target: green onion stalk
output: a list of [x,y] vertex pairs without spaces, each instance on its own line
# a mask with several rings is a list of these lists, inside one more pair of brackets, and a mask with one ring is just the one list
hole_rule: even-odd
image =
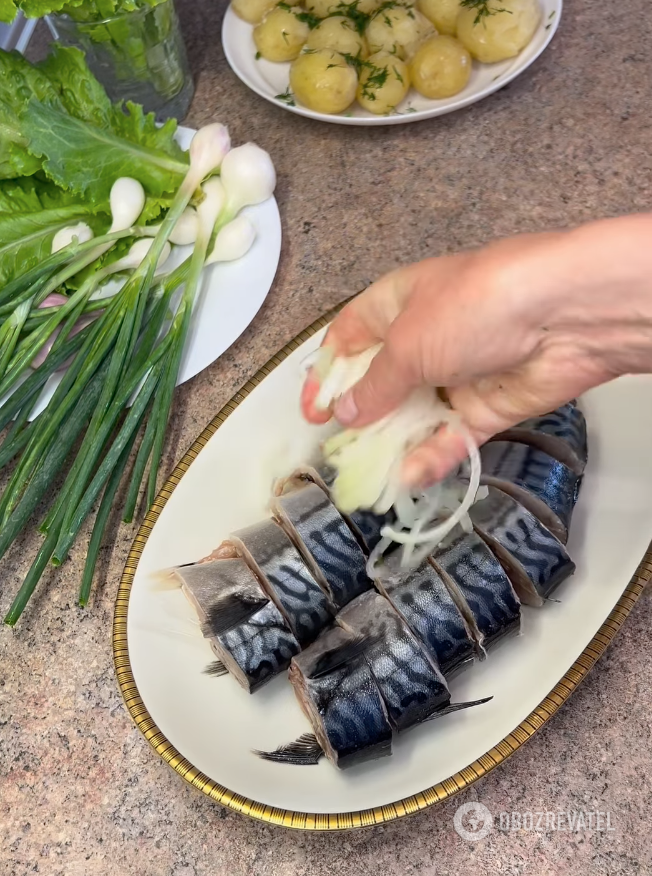
[[[177,338],[186,336],[192,307],[185,294],[167,333],[159,339],[160,326],[166,318],[172,284],[166,286],[152,306],[150,293],[159,258],[179,218],[203,180],[218,168],[230,145],[226,129],[220,125],[210,125],[196,133],[190,148],[190,168],[144,259],[91,327],[45,412],[22,431],[30,432],[18,463],[0,501],[0,518],[9,531],[0,544],[0,557],[14,539],[37,495],[43,496],[54,475],[62,467],[65,446],[53,457],[52,443],[58,433],[70,422],[90,383],[101,385],[97,399],[87,403],[93,408],[79,449],[75,455],[59,496],[46,519],[46,537],[4,621],[12,626],[18,620],[49,560],[57,565],[64,561],[81,526],[102,491],[104,495],[91,544],[90,565],[82,581],[81,602],[87,602],[94,563],[110,505],[137,434],[154,409],[160,416],[163,405],[151,403],[162,387],[167,400],[170,379],[175,379],[181,353]],[[187,272],[191,288],[198,286],[193,277],[201,272],[206,252],[205,241],[187,269],[177,274],[177,280]],[[161,428],[154,431],[152,454],[158,450]],[[131,406],[123,419],[124,410],[131,401]],[[76,304],[86,304],[81,295]],[[70,308],[68,319],[76,312]]]

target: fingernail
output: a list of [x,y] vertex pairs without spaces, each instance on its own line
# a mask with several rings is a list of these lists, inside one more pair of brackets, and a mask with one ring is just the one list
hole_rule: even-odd
[[358,409],[352,393],[347,391],[336,403],[334,409],[334,413],[337,420],[343,425],[348,425],[356,420],[358,416]]

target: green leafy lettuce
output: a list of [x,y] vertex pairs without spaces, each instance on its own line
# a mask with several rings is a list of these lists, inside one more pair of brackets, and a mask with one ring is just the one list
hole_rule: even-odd
[[13,0],[0,0],[0,22],[9,23],[13,21],[18,10]]
[[103,230],[108,225],[107,204],[104,204],[104,215],[96,215],[94,207],[86,201],[82,201],[73,193],[65,191],[48,182],[28,178],[20,180],[0,182],[0,286],[39,263],[50,254],[53,236],[62,228],[84,221],[96,230]]
[[56,47],[49,59],[41,65],[33,66],[16,53],[0,52],[0,178],[11,178],[34,173],[41,168],[53,182],[89,200],[96,207],[106,201],[113,182],[120,176],[132,176],[140,181],[151,198],[160,199],[172,194],[179,186],[188,167],[187,158],[174,140],[176,122],[172,120],[157,128],[153,114],[145,114],[140,106],[129,103],[125,106],[111,104],[104,91],[89,71],[79,49]]
[[29,18],[40,18],[48,14],[64,12],[79,21],[97,21],[140,9],[157,5],[164,0],[0,0],[0,21],[11,23],[19,9]]

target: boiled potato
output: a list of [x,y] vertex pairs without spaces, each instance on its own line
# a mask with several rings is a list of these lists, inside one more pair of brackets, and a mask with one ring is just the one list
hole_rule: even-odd
[[410,87],[409,71],[407,65],[397,57],[386,52],[379,52],[369,57],[367,61],[362,67],[356,96],[360,105],[367,110],[376,114],[384,114],[393,110],[405,98]]
[[476,24],[477,10],[472,8],[462,8],[458,19],[457,30],[458,38],[475,59],[485,63],[494,63],[514,57],[530,42],[542,19],[542,12],[538,0],[488,0],[488,8],[491,14],[483,17]]
[[298,56],[309,35],[309,28],[307,24],[296,17],[303,11],[300,7],[293,7],[289,9],[276,8],[267,13],[260,24],[253,29],[253,36],[256,47],[261,56],[267,60],[277,62],[291,61]]
[[368,55],[365,37],[358,33],[353,22],[344,16],[333,16],[323,20],[319,25],[310,32],[306,45],[306,49],[331,49],[340,53],[364,58]]
[[460,92],[468,83],[472,66],[472,60],[468,51],[454,38],[446,35],[439,35],[430,38],[420,45],[410,63],[409,68],[412,85],[422,95],[431,99],[440,99],[450,97]]
[[457,29],[457,20],[461,7],[461,0],[417,0],[417,7],[422,13],[435,27],[440,34],[450,35],[455,36]]
[[277,5],[278,0],[232,0],[231,6],[236,15],[248,23],[256,25],[261,22],[266,13],[272,9]]
[[341,0],[305,0],[304,5],[308,11],[319,18],[325,18],[330,15],[335,13],[340,1]]
[[342,55],[329,49],[321,49],[303,53],[290,66],[290,87],[295,96],[301,104],[313,110],[324,113],[333,114],[346,110],[355,99],[358,80],[357,74]]
[[411,57],[419,43],[426,37],[436,32],[432,24],[415,8],[398,6],[393,8],[381,9],[372,17],[365,31],[369,50],[373,54],[381,51],[385,51],[404,59]]

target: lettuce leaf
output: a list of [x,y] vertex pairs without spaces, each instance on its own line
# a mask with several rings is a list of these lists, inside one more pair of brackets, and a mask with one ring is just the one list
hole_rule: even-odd
[[[37,71],[45,77],[54,89],[66,112],[75,117],[101,127],[111,127],[114,113],[114,108],[104,89],[90,71],[86,63],[84,53],[75,47],[64,48],[55,43],[48,57],[38,65]],[[32,95],[43,101],[38,93]]]
[[188,167],[188,155],[179,145],[175,139],[175,135],[178,127],[175,119],[169,119],[161,126],[157,125],[156,118],[154,113],[145,114],[141,105],[128,101],[125,106],[119,104],[114,107],[111,127],[116,134],[128,140],[164,153],[184,164],[184,174]]
[[14,110],[6,104],[0,100],[0,180],[32,175],[41,168],[41,161],[27,151],[27,141],[22,132],[19,120]]
[[109,225],[108,204],[103,204],[103,215],[92,215],[96,212],[88,200],[82,200],[70,192],[64,191],[49,183],[33,179],[0,182],[0,285],[32,267],[50,254],[52,238],[57,231],[66,226],[85,221],[97,232]]
[[58,105],[60,103],[58,90],[45,73],[28,61],[17,51],[7,52],[0,50],[0,100],[16,112],[20,112],[28,100],[33,97],[45,103]]
[[135,142],[121,137],[109,129],[101,128],[71,116],[62,111],[32,99],[20,117],[22,131],[28,143],[29,152],[42,159],[43,170],[56,184],[84,196],[96,205],[107,200],[113,182],[121,176],[130,176],[140,181],[148,195],[157,199],[179,188],[187,169],[187,163],[171,157],[163,151],[146,145],[147,137],[143,136],[143,142]]
[[14,19],[17,12],[17,8],[13,1],[14,0],[0,0],[0,22],[9,23],[13,22]]
[[176,191],[188,167],[188,158],[175,141],[176,123],[173,119],[158,128],[153,114],[145,114],[140,106],[130,103],[113,105],[87,66],[82,51],[56,46],[46,61],[35,67],[17,53],[0,52],[0,179],[32,174],[42,168],[57,185],[88,196],[95,205],[106,200],[112,184],[119,176],[130,175],[140,180],[150,198],[159,199]]

